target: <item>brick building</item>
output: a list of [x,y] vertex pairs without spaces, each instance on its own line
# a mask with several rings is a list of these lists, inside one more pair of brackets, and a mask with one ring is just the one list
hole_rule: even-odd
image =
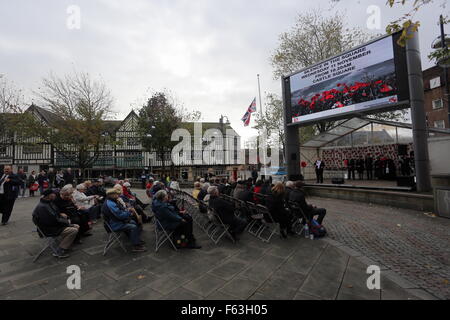
[[[437,66],[433,67],[423,71],[423,77],[425,92],[425,109],[427,116],[428,127],[443,128],[450,128],[449,121],[448,97],[445,99],[445,85],[443,69]],[[450,83],[450,77],[448,77],[447,82]]]

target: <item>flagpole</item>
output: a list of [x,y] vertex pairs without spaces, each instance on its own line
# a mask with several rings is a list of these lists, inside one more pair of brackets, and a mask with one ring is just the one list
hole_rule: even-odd
[[259,100],[261,112],[261,115],[263,115],[263,108],[261,96],[260,81],[260,76],[258,73],[257,76],[258,86]]
[[[258,73],[257,75],[258,88],[259,100],[259,104],[261,112],[261,116],[262,120],[264,116],[263,112],[263,108],[261,96],[260,81],[260,76]],[[265,154],[266,152],[264,150],[263,155],[263,159],[264,169],[265,167],[266,160],[265,158]],[[264,170],[264,178],[265,176],[266,170]]]

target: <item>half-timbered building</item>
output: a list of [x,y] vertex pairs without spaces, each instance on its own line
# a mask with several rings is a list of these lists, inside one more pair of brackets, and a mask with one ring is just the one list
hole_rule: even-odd
[[[162,161],[155,152],[147,152],[142,146],[138,128],[138,115],[132,110],[124,120],[105,120],[105,135],[111,135],[115,143],[101,146],[98,156],[91,167],[87,169],[87,176],[94,177],[101,175],[117,177],[119,176],[131,178],[139,177],[144,172],[158,174],[162,173]],[[38,171],[42,169],[46,170],[50,168],[60,169],[71,168],[76,171],[76,164],[67,157],[67,150],[63,154],[59,152],[50,144],[41,141],[37,138],[23,138],[19,132],[11,132],[0,137],[0,169],[7,164],[13,165],[13,169],[23,168],[25,172]],[[228,123],[218,122],[202,122],[202,132],[214,130],[224,132],[223,161],[219,163],[204,161],[200,163],[184,164],[177,165],[172,162],[172,157],[183,157],[182,153],[173,155],[169,149],[164,156],[165,161],[164,166],[166,173],[184,180],[191,180],[199,176],[235,176],[237,171],[241,170],[242,161],[239,153],[240,137]],[[30,112],[41,121],[42,125],[51,126],[56,119],[54,113],[33,104],[26,112]],[[201,151],[191,151],[191,159],[197,159],[205,156],[203,149],[209,144],[203,138]],[[187,129],[192,135],[191,145],[194,146],[193,123],[183,123],[182,128]]]

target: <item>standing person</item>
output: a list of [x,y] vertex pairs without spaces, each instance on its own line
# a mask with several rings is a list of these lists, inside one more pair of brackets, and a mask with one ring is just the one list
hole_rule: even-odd
[[141,178],[142,188],[143,189],[145,190],[146,188],[147,176],[145,172],[146,171],[143,171],[140,178]]
[[354,159],[350,159],[350,161],[348,163],[348,179],[351,180],[355,180],[355,161]]
[[258,172],[255,167],[252,172],[251,171],[253,185],[255,185],[258,177]]
[[64,177],[63,173],[59,170],[58,170],[55,177],[56,185],[58,188],[62,188],[65,184]]
[[8,165],[4,167],[4,171],[0,179],[0,213],[2,213],[2,225],[7,225],[13,209],[15,201],[18,195],[18,191],[20,187],[21,181],[17,175],[12,172],[12,167]]
[[375,174],[375,179],[376,177],[379,181],[382,177],[382,165],[381,158],[379,157],[375,160],[374,164]]
[[55,186],[55,181],[56,175],[53,168],[49,168],[47,175],[49,186],[49,188],[54,188]]
[[367,179],[369,180],[373,180],[373,159],[369,153],[366,157],[365,162],[365,166],[367,173]]
[[39,188],[41,196],[42,196],[46,188],[47,183],[48,185],[48,180],[47,176],[45,172],[45,170],[41,170],[37,178],[38,185],[39,183]]
[[27,185],[29,190],[30,197],[34,197],[35,188],[36,178],[37,178],[36,174],[34,170],[32,170],[30,175],[29,176],[27,181]]
[[359,180],[363,180],[364,178],[364,161],[362,157],[357,161],[357,169]]
[[22,168],[21,167],[18,171],[17,175],[21,182],[20,186],[19,187],[20,191],[19,193],[21,197],[25,197],[25,190],[27,186],[27,177]]
[[73,185],[74,183],[74,176],[71,168],[68,168],[64,173],[63,177],[64,181],[65,184],[69,184]]
[[315,165],[316,179],[317,183],[323,183],[323,173],[325,166],[325,164],[319,157],[315,163]]

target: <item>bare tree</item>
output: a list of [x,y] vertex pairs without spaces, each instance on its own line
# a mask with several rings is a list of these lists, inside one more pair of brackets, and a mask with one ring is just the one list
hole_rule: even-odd
[[75,72],[61,78],[52,74],[42,80],[42,85],[36,93],[40,100],[40,104],[44,107],[47,112],[49,123],[45,125],[30,112],[24,112],[22,119],[22,134],[28,137],[35,137],[46,143],[51,144],[58,153],[81,169],[84,176],[84,169],[89,168],[98,158],[103,147],[115,141],[114,137],[110,135],[104,123],[112,114],[112,108],[113,98],[106,86],[101,80],[93,80],[89,74]]
[[15,117],[16,114],[21,112],[24,104],[24,98],[23,91],[17,87],[3,75],[0,74],[0,140],[2,144],[8,145],[12,142],[14,129],[17,124],[17,117]]

